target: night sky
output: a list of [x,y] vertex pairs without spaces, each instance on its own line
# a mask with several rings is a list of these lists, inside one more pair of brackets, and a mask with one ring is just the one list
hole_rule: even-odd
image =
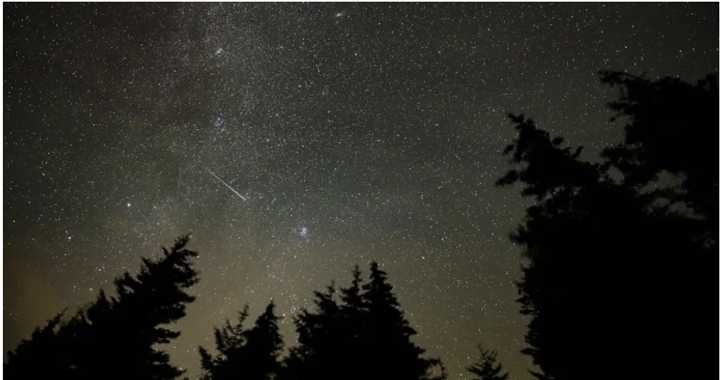
[[174,363],[199,374],[198,345],[212,346],[212,328],[249,303],[253,319],[271,298],[276,301],[287,346],[295,343],[292,316],[312,301],[312,292],[336,280],[341,287],[349,283],[351,266],[377,260],[386,271],[411,324],[420,332],[415,341],[446,362],[452,380],[465,378],[464,367],[476,359],[478,342],[499,351],[501,361],[515,379],[529,379],[529,359],[521,354],[526,321],[520,315],[514,283],[519,277],[520,251],[506,236],[521,221],[526,203],[515,189],[495,188],[494,182],[508,168],[501,152],[514,133],[505,113],[524,113],[536,119],[540,127],[565,136],[570,144],[584,144],[590,157],[623,134],[603,105],[617,94],[597,81],[597,71],[611,68],[655,77],[670,75],[693,81],[718,68],[718,4],[296,4],[3,4],[4,13],[4,350],[13,348],[37,326],[67,306],[71,312],[90,301],[124,270],[137,271],[141,256],[157,255],[179,235],[190,232],[202,280],[191,292],[198,296],[178,326],[183,335],[170,348]]

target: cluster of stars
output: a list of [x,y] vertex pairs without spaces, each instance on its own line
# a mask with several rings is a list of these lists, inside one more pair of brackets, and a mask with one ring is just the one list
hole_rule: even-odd
[[292,316],[311,304],[313,291],[332,283],[347,284],[352,266],[377,260],[386,270],[412,325],[418,328],[417,340],[433,356],[442,356],[453,379],[461,379],[478,342],[497,349],[506,368],[518,379],[528,379],[529,360],[520,354],[525,323],[515,302],[520,257],[506,236],[519,221],[526,205],[515,192],[492,185],[507,167],[501,151],[513,136],[505,112],[526,113],[551,132],[562,134],[573,143],[587,145],[590,156],[620,136],[620,126],[610,127],[604,105],[614,95],[596,81],[598,69],[623,69],[652,76],[679,75],[692,81],[717,68],[717,5],[706,4],[349,4],[339,9],[337,4],[13,4],[5,6],[5,176],[6,347],[11,347],[60,309],[84,304],[125,270],[136,271],[141,256],[156,255],[179,235],[191,232],[202,280],[193,290],[197,297],[178,327],[183,333],[171,349],[172,360],[195,376],[200,368],[195,345],[209,345],[213,328],[248,304],[255,315],[273,298],[284,317],[281,330],[289,343],[294,339]]

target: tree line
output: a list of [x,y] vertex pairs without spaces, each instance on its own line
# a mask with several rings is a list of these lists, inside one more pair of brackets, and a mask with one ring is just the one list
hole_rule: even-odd
[[[674,78],[650,79],[619,72],[600,72],[601,81],[620,90],[618,99],[608,104],[616,120],[624,123],[624,141],[604,148],[599,160],[582,159],[582,147],[575,147],[537,127],[534,121],[521,115],[509,115],[518,135],[505,151],[511,167],[497,182],[498,186],[520,185],[521,195],[532,199],[523,220],[509,238],[523,248],[522,276],[517,283],[521,312],[529,317],[524,353],[531,357],[536,368],[531,373],[539,380],[630,378],[717,378],[718,276],[718,78],[716,73],[693,84]],[[245,326],[249,309],[240,310],[238,318],[214,329],[215,353],[199,346],[203,379],[383,379],[438,380],[448,377],[440,358],[431,358],[411,339],[417,334],[404,315],[385,272],[372,262],[366,279],[356,266],[349,286],[338,288],[333,285],[314,293],[314,305],[294,317],[299,344],[286,350],[279,332],[275,306],[271,301],[252,326]],[[4,371],[8,379],[64,378],[83,379],[178,379],[183,373],[158,346],[180,336],[168,326],[185,315],[185,306],[195,299],[186,291],[199,280],[192,259],[198,254],[186,248],[188,237],[182,237],[158,259],[143,259],[139,273],[133,276],[127,273],[115,280],[115,294],[109,297],[101,290],[95,301],[70,316],[59,313],[8,353]],[[474,380],[505,380],[509,378],[493,350],[480,346],[479,358],[467,368]]]
[[[354,267],[352,282],[348,287],[337,289],[333,285],[315,293],[313,310],[303,309],[294,320],[300,344],[289,349],[288,355],[282,359],[283,343],[278,326],[279,319],[272,300],[251,327],[245,326],[249,313],[247,306],[239,313],[236,321],[228,321],[214,329],[216,355],[199,346],[199,354],[205,380],[246,379],[360,379],[374,378],[440,380],[446,377],[445,371],[439,359],[424,357],[425,350],[411,341],[416,332],[407,321],[384,271],[373,261],[367,279],[363,278],[358,267]],[[53,378],[86,379],[178,379],[184,371],[170,364],[168,355],[157,347],[178,337],[180,333],[169,329],[167,325],[183,317],[186,305],[194,300],[186,291],[199,280],[191,261],[198,253],[186,248],[189,238],[185,236],[180,238],[157,260],[143,259],[141,270],[135,277],[127,273],[114,281],[116,295],[108,297],[102,290],[94,302],[67,318],[60,313],[9,352],[4,372],[7,379],[38,379]]]

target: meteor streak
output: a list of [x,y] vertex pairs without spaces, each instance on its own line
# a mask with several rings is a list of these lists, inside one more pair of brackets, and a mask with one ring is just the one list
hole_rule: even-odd
[[206,168],[207,172],[220,182],[228,189],[243,200],[243,201],[247,201],[247,197],[246,197],[241,194],[227,183],[221,178],[212,171],[211,170]]

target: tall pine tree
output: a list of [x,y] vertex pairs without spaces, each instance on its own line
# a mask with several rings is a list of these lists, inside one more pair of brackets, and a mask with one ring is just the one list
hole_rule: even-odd
[[346,317],[348,310],[342,311],[336,299],[336,287],[332,284],[323,291],[315,291],[315,313],[304,308],[295,319],[296,330],[298,334],[298,345],[290,349],[289,356],[285,359],[280,380],[316,379],[320,380],[348,376],[347,379],[354,379],[354,374],[347,365],[354,356],[353,347],[346,343],[351,341],[350,329],[347,329]]
[[299,336],[299,346],[293,348],[286,362],[283,379],[398,379],[417,380],[444,379],[445,373],[440,360],[423,358],[424,350],[410,340],[417,333],[409,325],[387,279],[387,274],[372,262],[368,281],[363,283],[359,268],[354,268],[351,286],[341,289],[340,300],[336,299],[334,286],[329,287],[327,292],[316,292],[316,312],[305,310],[296,318],[296,326]]
[[45,378],[48,373],[60,378],[89,379],[177,379],[183,371],[169,363],[168,354],[159,349],[158,345],[168,343],[179,336],[179,332],[171,330],[166,326],[185,316],[185,306],[195,299],[185,291],[198,281],[197,273],[192,266],[192,260],[198,254],[185,248],[189,238],[185,236],[178,239],[170,250],[163,248],[164,256],[157,260],[143,258],[140,272],[136,277],[126,273],[115,281],[116,296],[109,297],[101,291],[95,302],[63,323],[59,317],[52,319],[46,327],[38,330],[9,354],[4,373],[9,379]]
[[486,349],[479,345],[480,356],[479,360],[466,369],[474,376],[471,380],[507,380],[509,376],[503,369],[501,365],[497,360],[497,352]]
[[244,379],[251,380],[266,380],[276,378],[280,365],[278,359],[283,343],[278,328],[278,318],[275,314],[274,303],[270,302],[263,313],[257,319],[253,328],[249,329],[244,329],[243,325],[248,315],[247,306],[240,314],[238,322],[233,325],[228,321],[223,328],[215,329],[215,341],[218,355],[214,357],[202,347],[199,348],[204,372],[203,379],[212,380]]
[[[444,371],[439,360],[422,358],[425,350],[410,340],[417,333],[408,323],[387,279],[387,274],[381,270],[376,262],[372,262],[368,281],[363,287],[364,291],[362,295],[366,306],[369,329],[363,336],[369,340],[372,368],[371,377],[377,378],[414,380],[415,379],[431,379],[444,377]],[[437,369],[438,373],[432,373]]]
[[[717,332],[717,290],[718,88],[716,75],[693,85],[669,78],[653,81],[620,73],[603,73],[602,80],[622,89],[620,99],[610,105],[625,122],[625,141],[603,151],[604,161],[593,162],[580,159],[581,148],[566,147],[562,138],[553,137],[522,116],[510,116],[519,134],[507,150],[514,168],[498,181],[499,185],[522,184],[522,195],[534,198],[522,223],[512,235],[512,240],[524,248],[525,263],[519,289],[523,313],[530,316],[525,351],[539,368],[536,377],[550,380],[610,378],[713,378],[717,376],[717,345],[713,337]],[[675,181],[661,180],[663,173]]]

